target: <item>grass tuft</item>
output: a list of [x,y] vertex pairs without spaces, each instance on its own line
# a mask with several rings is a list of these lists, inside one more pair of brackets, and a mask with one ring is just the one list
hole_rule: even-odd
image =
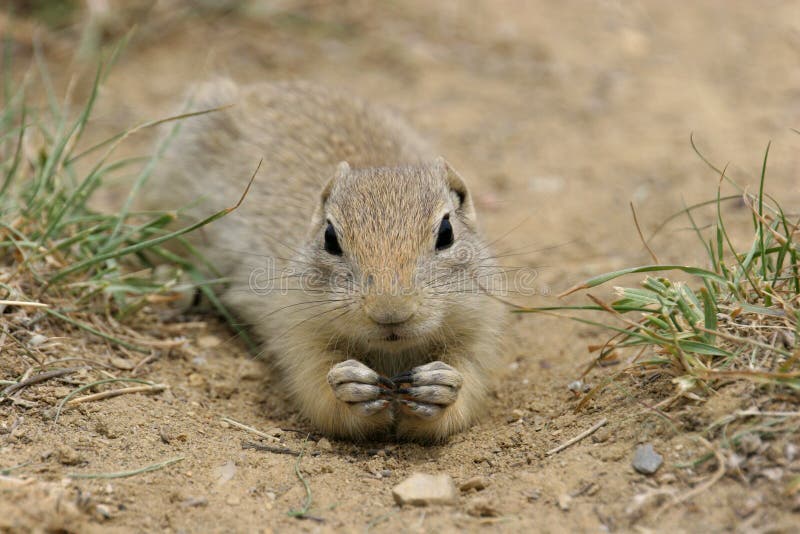
[[[597,355],[581,376],[601,367],[618,366],[599,383],[583,395],[575,409],[582,410],[608,386],[628,376],[642,384],[659,377],[669,378],[674,383],[672,394],[648,409],[664,410],[674,406],[705,401],[723,387],[744,383],[750,408],[734,412],[706,428],[699,439],[719,440],[719,447],[741,453],[742,442],[749,436],[775,440],[778,435],[792,442],[800,435],[797,407],[800,403],[800,320],[799,222],[791,218],[765,190],[769,144],[763,159],[757,196],[745,191],[698,152],[701,158],[720,175],[715,199],[683,210],[708,256],[707,265],[651,265],[628,268],[595,276],[565,291],[561,296],[583,291],[590,304],[517,309],[518,313],[550,313],[604,328],[613,334],[603,345],[589,347]],[[723,197],[720,192],[723,180],[737,187],[752,219],[753,232],[750,246],[742,250],[735,249],[723,216],[722,202],[733,197]],[[616,298],[608,302],[585,291],[605,285],[629,274],[647,274],[638,287],[613,287]],[[716,206],[715,223],[701,231],[692,214],[696,208],[710,205]],[[688,283],[663,272],[689,274],[696,282]],[[585,312],[596,312],[611,319],[607,322],[587,317]],[[714,458],[710,453],[702,461]]]
[[[175,122],[174,133],[184,118],[213,110],[187,113],[135,126],[83,151],[77,151],[107,70],[102,65],[97,69],[89,97],[72,120],[66,106],[58,107],[55,98],[49,98],[51,104],[42,110],[27,104],[24,85],[9,88],[0,119],[0,306],[42,306],[47,317],[69,324],[121,347],[146,353],[150,350],[114,330],[113,321],[124,322],[149,303],[174,300],[194,285],[206,289],[210,281],[195,267],[205,262],[192,250],[194,261],[180,259],[162,246],[222,217],[237,207],[233,206],[196,223],[176,230],[170,227],[177,215],[169,212],[138,213],[132,209],[134,198],[145,183],[172,136],[167,136],[136,176],[131,192],[118,213],[101,213],[89,207],[92,196],[112,176],[140,164],[140,158],[112,160],[115,150],[134,133],[168,122]],[[168,258],[173,268],[167,277],[155,275],[155,265],[148,258]],[[223,316],[233,319],[219,301],[214,301]],[[45,66],[39,62],[39,73],[47,79]],[[102,316],[109,319],[97,324]]]
[[[120,394],[157,390],[163,386],[133,377],[148,363],[180,345],[163,325],[163,315],[175,313],[162,305],[185,300],[193,290],[213,295],[210,287],[223,281],[182,236],[222,217],[239,207],[240,202],[193,224],[175,229],[175,212],[141,212],[134,210],[136,195],[143,187],[185,117],[217,111],[213,109],[186,113],[140,124],[88,147],[82,139],[110,65],[120,52],[121,45],[110,52],[110,59],[97,67],[86,102],[72,109],[70,89],[62,100],[56,96],[44,59],[39,56],[22,82],[15,81],[9,51],[5,51],[3,105],[0,111],[0,348],[11,343],[4,365],[0,401],[33,408],[40,401],[20,397],[34,384],[65,381],[64,374],[78,368],[64,370],[57,363],[78,359],[90,364],[76,372],[78,382],[83,384],[60,402],[57,414],[75,393],[92,387],[98,399]],[[172,130],[147,158],[116,158],[117,148],[140,131],[171,123]],[[117,213],[94,209],[95,194],[122,172],[134,176],[130,193]],[[211,303],[249,345],[256,346],[219,300],[213,297]],[[187,253],[182,257],[164,247],[168,241],[182,243]],[[145,386],[102,391],[115,382],[138,382]],[[46,105],[30,104],[32,88],[40,88]],[[132,377],[120,378],[108,371],[129,371]]]

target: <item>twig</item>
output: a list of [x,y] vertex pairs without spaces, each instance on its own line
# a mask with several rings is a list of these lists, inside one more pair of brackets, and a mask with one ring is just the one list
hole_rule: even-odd
[[784,411],[760,411],[754,408],[749,408],[751,409],[737,411],[735,414],[738,417],[758,416],[771,417],[800,417],[800,411],[796,412]]
[[46,308],[50,306],[44,303],[36,302],[23,301],[11,300],[0,300],[0,306],[16,306],[25,307],[23,306],[32,307]]
[[80,367],[76,367],[63,369],[59,369],[38,374],[20,382],[16,382],[2,390],[0,393],[0,397],[6,397],[25,387],[45,381],[54,378],[60,377],[66,375],[85,369],[90,369],[86,366],[82,366]]
[[162,325],[161,324],[160,328],[167,331],[180,331],[188,329],[204,329],[207,327],[207,323],[204,321],[193,321],[191,322],[186,322],[170,324]]
[[233,426],[251,433],[268,440],[275,440],[275,436],[272,436],[263,432],[232,419],[227,417],[222,417],[221,420]]
[[150,355],[141,359],[135,366],[131,371],[131,375],[135,376],[139,374],[139,371],[143,366],[156,360],[161,356],[157,353],[151,353]]
[[594,425],[585,431],[560,445],[546,452],[546,455],[549,456],[557,453],[563,450],[589,436],[595,432],[607,423],[607,419],[603,418]]
[[107,369],[116,370],[116,368],[108,364],[98,361],[86,358],[78,357],[69,357],[53,360],[47,361],[45,365],[53,365],[59,363],[73,362],[74,361],[85,362],[91,366],[99,367],[103,367]]
[[266,445],[252,442],[242,441],[241,445],[243,449],[253,449],[257,450],[270,452],[278,454],[283,454],[295,456],[299,457],[302,453],[285,447]]
[[160,463],[152,464],[136,470],[110,473],[99,473],[93,474],[71,473],[67,475],[71,478],[90,479],[106,479],[123,478],[161,469],[168,466],[184,460],[185,456],[180,456]]
[[168,388],[169,386],[165,384],[155,384],[148,386],[134,386],[125,388],[110,390],[72,399],[66,403],[66,406],[72,406],[77,404],[110,398],[124,394],[139,393],[151,393],[160,392]]
[[152,382],[134,378],[110,378],[107,379],[96,381],[77,388],[71,392],[59,402],[56,411],[53,422],[53,426],[56,424],[65,404],[77,394],[90,388],[100,385],[117,382],[128,382],[144,384],[148,386],[156,385]]

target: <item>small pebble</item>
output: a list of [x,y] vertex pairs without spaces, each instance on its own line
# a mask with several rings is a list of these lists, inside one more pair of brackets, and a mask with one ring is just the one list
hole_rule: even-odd
[[326,438],[322,437],[324,438],[319,439],[317,443],[317,448],[323,451],[324,451],[328,452],[332,450],[332,445],[330,441]]
[[500,515],[495,504],[488,498],[483,496],[479,496],[471,499],[467,506],[467,513],[475,517],[496,517]]
[[29,346],[36,347],[41,345],[49,339],[45,336],[41,334],[35,334],[30,338],[28,342]]
[[800,452],[800,448],[792,443],[787,443],[784,448],[784,454],[787,460],[790,462],[794,461],[798,456],[798,452]]
[[233,479],[237,472],[237,468],[233,460],[229,460],[229,461],[222,465],[218,467],[215,471],[217,478],[217,485],[220,486],[224,484]]
[[126,359],[119,357],[114,356],[110,360],[111,365],[112,365],[118,369],[125,370],[131,370],[135,367],[134,363]]
[[82,463],[84,460],[82,456],[74,449],[70,447],[66,446],[62,446],[58,448],[56,453],[56,457],[59,463],[63,465],[76,465]]
[[451,477],[446,474],[435,475],[419,473],[415,473],[394,487],[392,491],[395,501],[400,505],[407,504],[417,506],[424,506],[434,504],[454,504],[457,500],[458,496],[456,487]]
[[189,385],[193,387],[199,387],[204,385],[206,381],[204,377],[200,374],[196,373],[191,373],[188,378]]
[[528,490],[522,492],[523,496],[525,496],[529,502],[533,502],[538,501],[541,496],[541,491],[535,487],[534,489]]
[[191,497],[181,502],[181,507],[187,508],[190,507],[198,507],[207,506],[208,502],[207,498],[203,497]]
[[481,476],[474,476],[462,483],[459,487],[460,491],[465,492],[472,490],[480,491],[486,488],[490,484],[489,480],[485,477]]
[[565,493],[566,494],[561,494],[558,498],[558,507],[563,511],[567,511],[570,509],[571,503],[573,499],[570,495]]
[[222,342],[218,337],[211,335],[205,335],[199,337],[197,341],[197,345],[201,348],[206,349],[217,347]]
[[666,485],[675,483],[678,480],[676,475],[673,473],[663,473],[658,476],[657,480],[659,484]]
[[773,482],[780,482],[784,475],[784,470],[778,467],[771,468],[767,468],[762,470],[760,474],[769,480]]
[[748,497],[742,502],[738,503],[734,508],[735,513],[741,518],[743,519],[748,517],[755,513],[762,504],[763,500],[763,496],[756,494]]
[[98,516],[102,519],[110,519],[111,517],[110,509],[106,505],[102,504],[97,504],[95,507]]
[[598,443],[602,443],[607,442],[611,435],[610,429],[604,427],[595,432],[592,436],[593,442]]
[[577,380],[568,384],[568,388],[570,392],[576,393],[580,393],[583,389],[583,383],[581,380]]
[[637,472],[648,475],[654,474],[663,463],[663,457],[655,451],[652,444],[648,443],[647,444],[639,445],[635,450],[632,466]]
[[762,441],[760,437],[756,434],[752,433],[748,433],[741,437],[739,441],[739,444],[742,451],[749,455],[754,454],[758,452],[762,445]]

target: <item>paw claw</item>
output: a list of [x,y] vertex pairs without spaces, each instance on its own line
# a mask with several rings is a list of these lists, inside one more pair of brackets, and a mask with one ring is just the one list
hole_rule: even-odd
[[385,399],[377,399],[375,400],[349,404],[352,410],[359,415],[366,417],[376,414],[386,408],[390,403],[390,401]]
[[459,372],[452,367],[440,361],[436,361],[428,364],[416,367],[410,371],[398,375],[391,380],[397,384],[408,385],[395,390],[395,394],[406,397],[398,400],[406,412],[424,419],[432,419],[440,416],[445,409],[456,401],[464,379]]
[[401,400],[400,402],[401,406],[407,413],[423,419],[434,419],[441,415],[444,408],[441,406],[433,404],[425,404],[407,400]]
[[332,367],[327,376],[327,380],[335,395],[338,400],[347,404],[353,412],[363,417],[374,415],[387,407],[391,401],[386,397],[391,395],[386,389],[394,390],[394,384],[390,381],[359,361],[352,359],[337,364]]

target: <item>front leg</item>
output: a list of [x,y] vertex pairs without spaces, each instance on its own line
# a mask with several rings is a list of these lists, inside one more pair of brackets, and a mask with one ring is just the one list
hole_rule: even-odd
[[325,435],[353,439],[362,439],[378,435],[384,432],[391,426],[394,416],[390,406],[391,402],[390,383],[367,366],[355,360],[349,360],[330,366],[330,359],[320,358],[316,360],[294,361],[285,374],[290,378],[290,390],[302,414]]
[[486,394],[486,381],[481,370],[466,362],[454,362],[452,366],[440,361],[436,361],[415,368],[392,379],[400,387],[397,391],[400,408],[397,430],[398,436],[425,442],[441,441],[450,435],[466,429],[476,420],[482,410]]

